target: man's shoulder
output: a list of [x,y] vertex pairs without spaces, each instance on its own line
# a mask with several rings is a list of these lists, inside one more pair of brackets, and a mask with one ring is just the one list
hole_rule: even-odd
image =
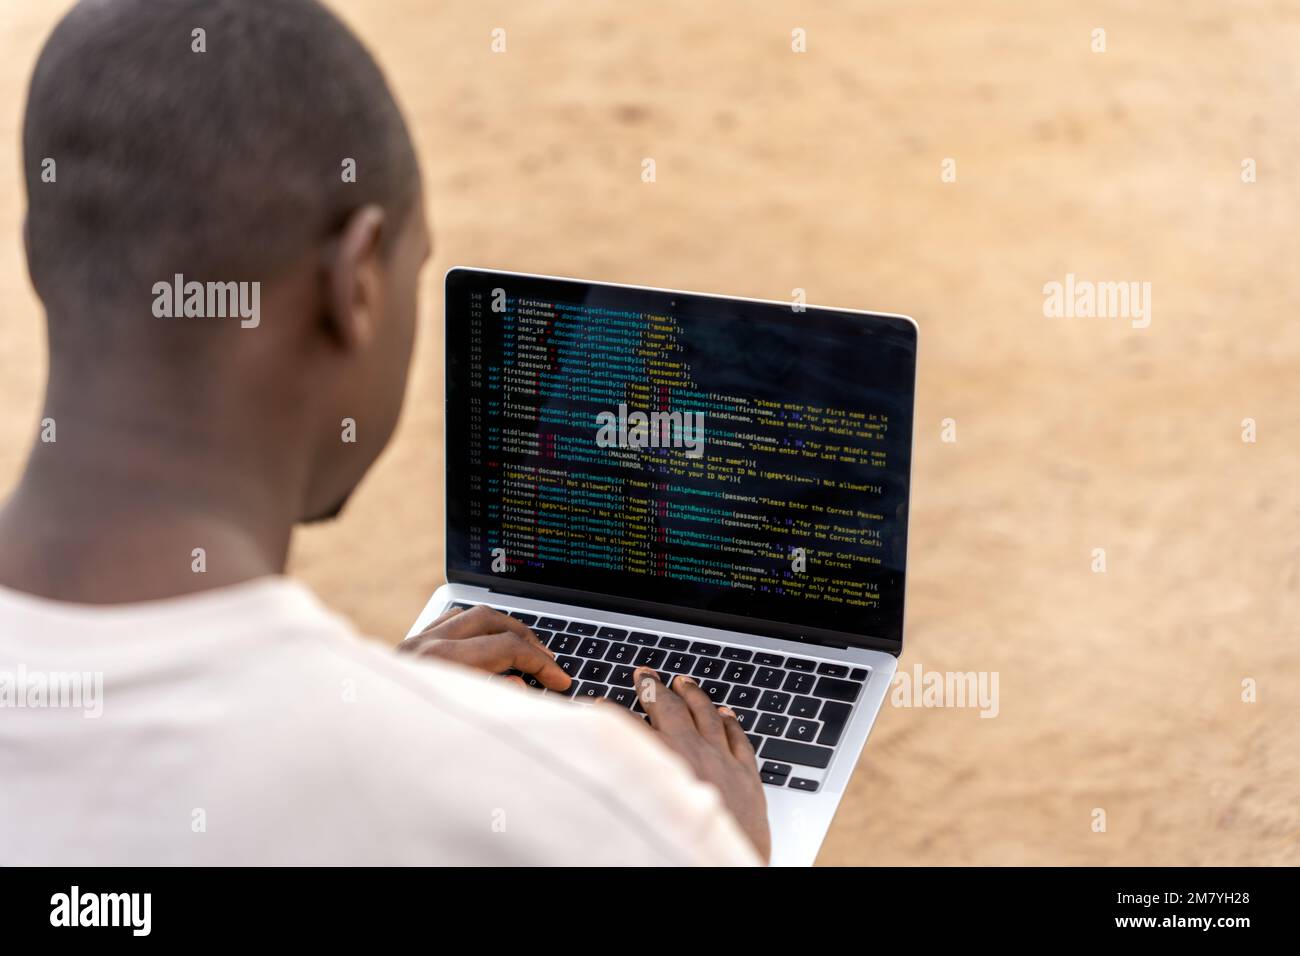
[[[351,747],[356,758],[373,767],[378,756],[389,753],[393,757],[382,770],[395,777],[428,778],[441,787],[460,764],[481,773],[489,763],[503,776],[527,774],[533,779],[553,775],[556,767],[569,762],[588,763],[625,748],[624,733],[635,738],[647,732],[636,726],[621,727],[617,716],[583,707],[561,697],[538,692],[447,661],[401,653],[375,639],[364,637],[340,619],[318,629],[305,627],[258,664],[260,685],[272,680],[290,682],[296,706],[335,750]],[[616,767],[621,761],[615,756],[609,762]]]
[[[432,843],[455,845],[454,832],[483,832],[475,853],[499,845],[504,858],[515,861],[690,862],[655,822],[677,819],[693,822],[719,812],[716,794],[693,779],[678,759],[659,745],[637,717],[617,714],[612,706],[588,707],[445,662],[403,655],[367,638],[333,632],[302,642],[273,665],[278,674],[298,670],[306,724],[291,729],[285,743],[301,740],[312,726],[311,752],[297,756],[326,776],[341,772],[358,803],[375,808],[367,817],[371,825],[392,826],[412,834],[436,830]],[[583,834],[604,833],[609,846],[591,847]],[[312,788],[311,775],[300,775],[295,786]]]

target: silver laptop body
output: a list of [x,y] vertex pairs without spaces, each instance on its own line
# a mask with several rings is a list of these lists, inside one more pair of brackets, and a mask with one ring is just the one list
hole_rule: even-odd
[[[605,694],[624,702],[625,690],[613,682],[629,667],[644,662],[668,678],[687,672],[721,702],[753,716],[746,720],[766,786],[774,865],[812,865],[891,684],[902,644],[902,618],[915,378],[916,323],[902,315],[807,308],[829,317],[831,334],[839,322],[876,323],[903,343],[898,364],[905,364],[909,335],[911,368],[889,369],[899,384],[890,399],[906,418],[905,467],[893,483],[902,503],[892,518],[904,537],[896,558],[899,594],[884,594],[892,633],[844,636],[782,622],[700,610],[689,602],[660,604],[604,592],[596,594],[528,580],[531,571],[490,575],[479,561],[465,561],[482,529],[466,538],[465,500],[447,509],[448,583],[437,589],[410,630],[417,635],[451,605],[488,604],[528,623],[572,670],[575,705]],[[464,353],[483,349],[455,323],[490,325],[492,292],[516,304],[517,315],[533,314],[539,301],[618,301],[621,295],[659,297],[641,301],[688,304],[697,312],[717,307],[734,321],[748,310],[791,310],[792,304],[455,267],[447,273],[448,401],[458,405],[448,404],[447,480],[450,498],[468,457],[483,460],[481,432],[465,431],[465,397],[473,378]],[[843,349],[863,348],[862,342],[843,342]],[[482,506],[474,501],[469,513],[480,514]]]

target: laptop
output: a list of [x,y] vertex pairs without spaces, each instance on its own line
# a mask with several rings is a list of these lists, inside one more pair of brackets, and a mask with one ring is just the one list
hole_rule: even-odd
[[632,688],[632,668],[651,666],[667,681],[687,673],[719,704],[731,706],[753,743],[767,798],[775,866],[813,863],[892,680],[903,639],[907,535],[917,344],[917,325],[906,316],[459,267],[445,276],[446,376],[446,583],[435,592],[409,633],[417,634],[451,606],[491,605],[530,626],[574,680],[567,693],[535,689],[582,705],[601,697],[645,716]]

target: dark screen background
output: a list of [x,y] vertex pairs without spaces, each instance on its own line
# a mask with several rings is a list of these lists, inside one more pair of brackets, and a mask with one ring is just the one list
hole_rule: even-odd
[[[916,345],[914,326],[899,319],[681,294],[455,269],[446,282],[449,579],[461,572],[637,600],[894,642],[901,641]],[[615,456],[596,446],[596,411],[616,411],[619,399],[635,409],[704,410],[704,457],[692,464],[676,449]],[[867,439],[827,435],[824,418],[857,413],[888,421]],[[823,593],[826,581],[851,579],[869,590],[867,606]],[[871,453],[871,463],[808,451],[808,440],[849,443],[853,459]],[[751,415],[761,400],[782,405],[784,420],[765,426]],[[833,516],[831,534],[810,533],[809,519],[825,520],[818,508],[853,511]],[[794,546],[809,553],[807,570],[798,575],[790,566]],[[699,471],[740,460],[742,472],[710,476]],[[493,573],[493,547],[504,547],[509,569]],[[556,490],[557,473],[583,485],[583,492]],[[493,290],[504,289],[505,313],[492,311]],[[766,436],[797,458],[753,438]]]

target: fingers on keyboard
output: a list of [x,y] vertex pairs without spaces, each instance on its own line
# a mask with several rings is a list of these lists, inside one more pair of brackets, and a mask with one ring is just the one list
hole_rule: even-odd
[[[557,665],[573,679],[565,691],[547,691],[582,702],[616,706],[649,721],[635,685],[635,668],[653,669],[658,682],[669,687],[677,675],[689,675],[714,705],[730,707],[758,756],[762,778],[765,784],[816,793],[821,781],[799,775],[799,767],[825,770],[841,740],[869,673],[866,668],[781,655],[533,613],[499,609],[519,624],[532,628],[539,642],[555,656]],[[545,687],[532,675],[509,672],[504,676],[543,691]],[[458,601],[448,608],[470,609],[478,605]]]

